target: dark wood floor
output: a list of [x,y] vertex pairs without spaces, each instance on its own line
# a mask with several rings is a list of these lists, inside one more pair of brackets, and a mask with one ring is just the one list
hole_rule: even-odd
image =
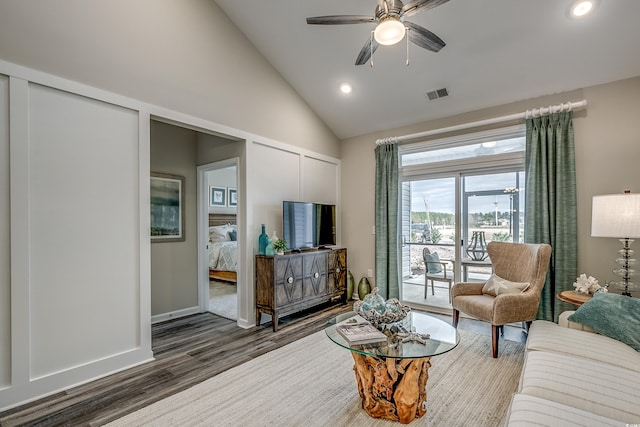
[[[0,413],[0,426],[32,425],[37,426],[102,425],[203,381],[231,368],[324,328],[327,321],[338,314],[352,310],[350,305],[333,305],[281,318],[278,332],[272,332],[270,323],[249,329],[238,328],[235,322],[207,313],[195,315],[154,325],[152,329],[152,342],[155,361],[64,391],[34,402]],[[461,317],[459,328],[490,336],[490,325]],[[523,342],[526,338],[520,328],[505,327],[505,338]],[[432,314],[450,323],[451,316]]]

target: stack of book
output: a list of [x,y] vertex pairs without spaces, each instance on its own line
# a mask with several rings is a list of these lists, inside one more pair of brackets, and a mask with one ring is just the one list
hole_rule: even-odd
[[344,337],[347,342],[351,345],[357,345],[374,343],[387,341],[387,336],[371,324],[368,322],[359,322],[355,323],[345,323],[337,325],[336,328],[337,332]]

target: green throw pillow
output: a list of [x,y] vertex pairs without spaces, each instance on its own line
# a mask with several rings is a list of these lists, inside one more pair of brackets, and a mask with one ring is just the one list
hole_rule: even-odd
[[428,268],[428,272],[431,274],[440,273],[442,272],[442,265],[440,261],[439,255],[435,252],[434,253],[428,254],[425,255],[425,260],[427,263]]
[[590,327],[599,333],[622,342],[632,347],[637,351],[640,351],[640,299],[609,293],[596,293],[593,298],[585,303],[576,310],[576,312],[569,316],[568,320],[582,324]]

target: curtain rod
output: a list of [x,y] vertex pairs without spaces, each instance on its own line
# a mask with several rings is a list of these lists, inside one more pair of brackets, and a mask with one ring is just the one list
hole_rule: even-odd
[[517,120],[523,120],[531,117],[535,117],[559,112],[577,110],[586,108],[587,104],[585,99],[580,101],[563,103],[556,105],[529,110],[524,112],[473,122],[436,129],[426,131],[417,133],[400,136],[394,136],[376,140],[376,145],[380,145],[394,143],[400,143],[408,140],[445,133],[459,130]]

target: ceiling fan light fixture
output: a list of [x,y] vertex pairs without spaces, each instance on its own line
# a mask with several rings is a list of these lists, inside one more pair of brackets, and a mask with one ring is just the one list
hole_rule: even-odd
[[406,29],[403,23],[395,16],[388,16],[381,19],[374,31],[374,37],[377,43],[384,45],[393,45],[401,41],[405,35]]

